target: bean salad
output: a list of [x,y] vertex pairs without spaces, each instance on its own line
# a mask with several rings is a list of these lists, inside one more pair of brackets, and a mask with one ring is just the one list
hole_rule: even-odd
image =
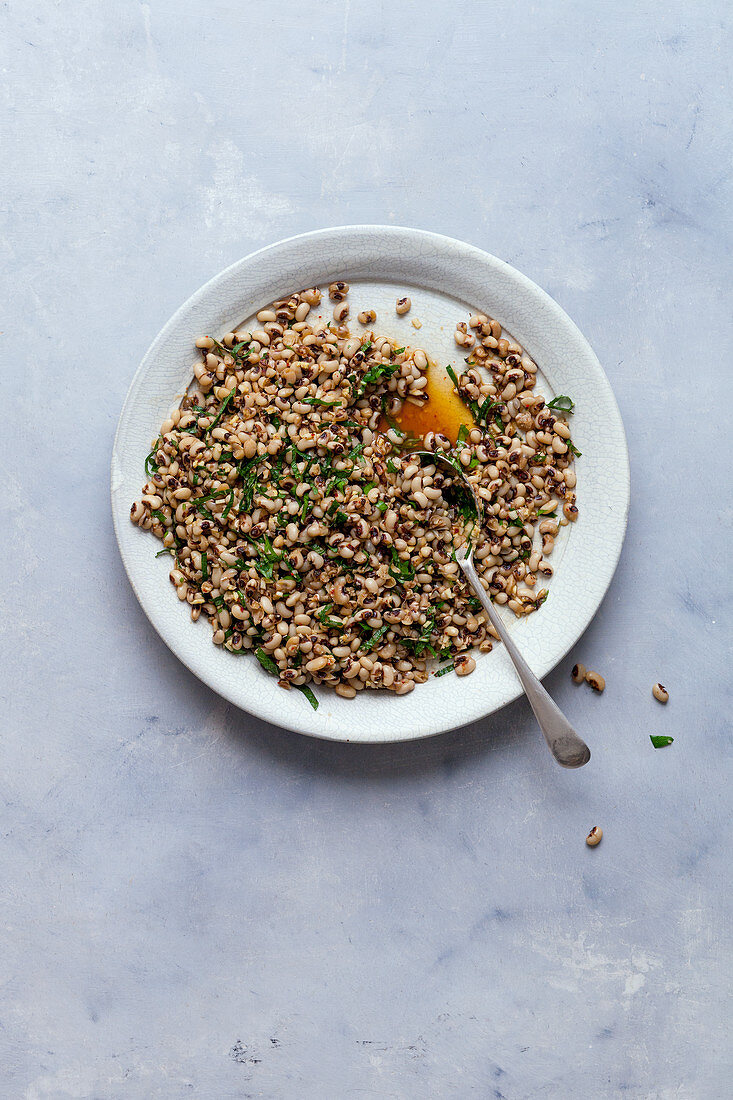
[[[328,685],[346,699],[367,688],[384,688],[403,696],[433,675],[472,673],[477,652],[490,652],[497,636],[455,562],[455,551],[471,538],[477,570],[493,600],[520,617],[534,613],[546,600],[551,555],[559,527],[577,519],[575,456],[568,419],[574,403],[564,395],[547,403],[536,391],[536,365],[495,319],[479,312],[456,326],[456,344],[469,354],[459,368],[445,367],[467,414],[455,440],[433,430],[416,439],[399,428],[403,408],[428,403],[428,353],[377,334],[375,310],[361,311],[358,334],[348,328],[348,284],[340,280],[323,293],[316,286],[280,299],[257,314],[258,329],[197,338],[193,380],[182,402],[163,423],[145,463],[147,481],[131,512],[131,521],[158,538],[173,561],[169,579],[194,620],[207,617],[215,644],[235,655],[253,655],[284,689],[300,689],[313,706],[319,705],[310,685]],[[479,517],[457,470],[465,472],[484,506]],[[449,464],[414,455],[415,451],[441,453]],[[403,314],[409,298],[394,307]]]

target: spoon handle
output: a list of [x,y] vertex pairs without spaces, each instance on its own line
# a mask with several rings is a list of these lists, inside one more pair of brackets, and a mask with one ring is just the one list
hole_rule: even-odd
[[590,750],[578,735],[529,667],[517,648],[482,585],[470,556],[457,561],[485,610],[512,660],[527,697],[549,748],[556,761],[562,766],[568,768],[579,768],[590,760]]

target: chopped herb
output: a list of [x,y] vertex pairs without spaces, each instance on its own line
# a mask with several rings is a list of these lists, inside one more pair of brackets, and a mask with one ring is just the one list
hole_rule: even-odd
[[459,388],[459,383],[458,378],[451,364],[446,365],[446,370],[457,392]]
[[368,369],[362,378],[354,396],[355,399],[360,398],[364,393],[368,385],[374,385],[389,378],[394,374],[398,367],[398,363],[388,363],[384,364],[375,364]]
[[571,398],[565,395],[559,395],[546,405],[549,409],[562,411],[572,413],[575,406]]
[[218,425],[228,406],[235,394],[236,390],[232,389],[224,399],[215,418],[206,430],[204,434],[206,437],[210,434],[214,427]]
[[414,571],[409,561],[406,561],[400,558],[396,549],[392,546],[391,551],[392,564],[389,567],[389,574],[398,582],[402,583],[414,579]]
[[[279,669],[275,662],[264,649],[260,647],[255,652],[255,656],[263,668],[272,675],[279,676]],[[315,711],[318,709],[319,704],[312,690],[307,685],[294,685],[306,698]]]
[[341,407],[343,403],[340,401],[328,401],[314,397],[303,399],[303,403],[306,404],[317,407],[333,408],[334,407]]
[[255,488],[257,483],[256,470],[259,459],[256,457],[250,460],[243,460],[240,464],[238,471],[238,475],[242,482],[242,494],[238,508],[238,515],[245,511],[250,511],[252,507]]
[[151,512],[152,516],[159,520],[159,522],[165,526],[167,525],[167,521],[165,515],[158,509],[156,509]]
[[257,555],[257,560],[253,563],[256,570],[262,577],[269,580],[273,580],[274,570],[274,566],[281,561],[283,556],[279,551],[274,549],[268,536],[264,535],[262,539],[257,541],[262,543],[262,549],[258,544]]
[[484,421],[495,404],[491,396],[487,396],[480,408],[476,419],[479,424]]
[[206,552],[202,552],[200,556],[201,558],[201,572],[202,580],[206,580],[208,577],[208,558]]
[[467,603],[470,609],[474,611],[478,611],[482,609],[482,605],[480,600],[476,596],[472,596],[468,598]]
[[673,743],[674,739],[673,737],[664,735],[650,735],[650,739],[654,747],[657,748],[665,747]]
[[397,355],[401,354],[401,353],[405,352],[406,348],[407,347],[402,347],[400,348],[394,349],[394,354]]
[[379,501],[376,506],[378,511],[383,514],[388,510],[389,506],[387,502],[383,501]]
[[360,346],[360,351],[365,354],[371,349],[372,345],[372,341],[368,341]]
[[227,495],[228,490],[221,490],[204,494],[199,497],[193,498],[190,502],[199,513],[209,520],[215,521],[216,517],[207,509],[203,507],[203,503],[210,500],[219,499]]
[[155,448],[145,457],[145,471],[148,477],[151,477],[153,472],[157,472],[159,466],[155,460],[156,448]]
[[458,432],[457,439],[457,443],[459,444],[467,440],[470,432],[470,430],[466,425],[462,424]]
[[321,622],[325,625],[336,628],[343,628],[344,624],[343,620],[340,618],[330,616],[329,613],[333,607],[333,603],[326,603],[318,613],[317,616]]
[[569,451],[576,457],[581,457],[582,453],[577,449],[570,439],[568,439],[567,444]]
[[455,662],[451,662],[451,663],[441,668],[433,674],[436,678],[444,675],[454,670],[455,668]]
[[155,556],[157,558],[165,554],[172,554],[172,548],[164,548],[156,553]]
[[228,501],[222,514],[221,519],[224,520],[226,519],[232,507],[234,499],[234,489],[230,487]]
[[554,505],[551,509],[540,509],[538,512],[538,516],[551,516],[555,514],[558,505]]
[[[414,652],[417,657],[421,655],[426,648],[435,655],[434,651],[430,645],[430,639],[435,628],[435,611],[433,608],[426,617],[426,621],[421,630],[414,647]],[[403,645],[405,640],[403,638]]]
[[300,692],[304,695],[314,710],[318,710],[319,704],[317,699],[311,688],[306,685],[295,685]]
[[376,629],[371,636],[366,642],[363,647],[364,652],[371,652],[381,640],[390,628],[390,624],[387,623]]
[[274,675],[279,675],[279,671],[277,666],[273,659],[267,654],[265,650],[260,647],[255,651],[255,655],[263,668],[268,672]]
[[387,461],[387,469],[392,473],[398,473],[398,468],[391,457]]

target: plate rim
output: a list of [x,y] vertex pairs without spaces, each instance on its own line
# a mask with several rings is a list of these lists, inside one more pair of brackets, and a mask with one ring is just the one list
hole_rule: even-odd
[[604,387],[622,445],[618,454],[618,473],[622,478],[621,488],[624,494],[622,521],[615,526],[613,551],[604,558],[605,581],[592,607],[583,613],[568,643],[538,675],[542,680],[558,665],[585,632],[602,605],[618,566],[626,535],[630,505],[630,465],[626,435],[619,406],[607,375],[588,340],[573,320],[550,294],[512,265],[479,247],[446,235],[412,227],[363,223],[328,227],[293,235],[261,247],[233,262],[206,281],[178,307],[152,340],[133,375],[122,405],[115,432],[112,450],[110,493],[114,532],[123,565],[134,593],[144,613],[158,635],[180,662],[210,689],[235,706],[256,718],[298,733],[340,743],[367,744],[399,743],[436,736],[497,713],[523,694],[520,682],[504,701],[451,725],[441,721],[433,728],[410,729],[401,724],[396,734],[375,737],[355,736],[346,737],[318,725],[317,713],[304,706],[303,720],[286,715],[285,725],[276,717],[247,705],[190,663],[163,631],[154,610],[149,608],[136,582],[132,561],[128,559],[120,529],[122,517],[115,496],[118,475],[120,438],[133,406],[133,399],[158,350],[181,319],[235,272],[266,254],[296,243],[332,238],[336,242],[345,235],[357,237],[377,233],[403,239],[411,243],[434,244],[491,265],[535,295],[573,332],[580,348],[595,368],[598,383]]

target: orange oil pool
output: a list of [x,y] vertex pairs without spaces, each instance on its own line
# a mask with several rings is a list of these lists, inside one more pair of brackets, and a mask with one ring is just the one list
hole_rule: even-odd
[[[454,391],[452,382],[444,368],[430,360],[427,370],[428,383],[426,390],[429,400],[419,405],[415,405],[408,401],[404,403],[401,411],[394,419],[402,431],[412,436],[421,437],[430,431],[443,433],[455,444],[462,423],[470,428],[474,425],[471,414]],[[385,429],[389,426],[384,422],[381,429]]]

